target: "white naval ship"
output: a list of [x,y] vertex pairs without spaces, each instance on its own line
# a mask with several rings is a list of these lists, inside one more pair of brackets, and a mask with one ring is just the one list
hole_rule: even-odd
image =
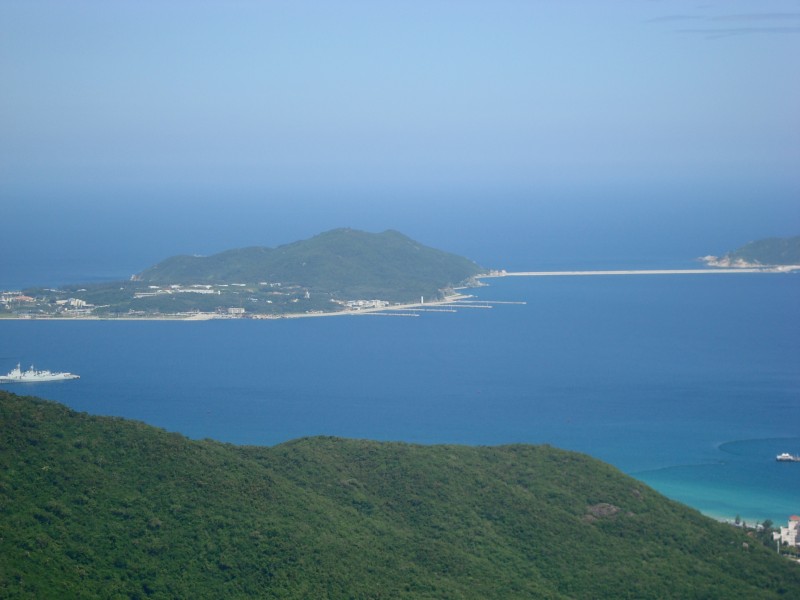
[[0,383],[22,383],[39,382],[78,379],[79,375],[74,374],[67,372],[52,372],[48,370],[36,370],[32,365],[27,371],[22,371],[19,362],[18,365],[7,374],[0,376]]

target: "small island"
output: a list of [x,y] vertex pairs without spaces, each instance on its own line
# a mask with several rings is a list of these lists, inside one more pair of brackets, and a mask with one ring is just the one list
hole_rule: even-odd
[[800,265],[800,236],[785,238],[767,238],[751,242],[720,257],[710,255],[702,258],[703,262],[712,267],[731,268],[742,268],[796,266]]
[[71,285],[54,288],[41,287],[0,293],[0,315],[21,318],[179,318],[186,319],[305,316],[380,310],[389,306],[422,304],[454,297],[456,287],[479,285],[476,276],[487,271],[469,259],[423,245],[396,231],[372,233],[342,227],[313,237],[274,248],[253,247],[230,250],[209,256],[174,256],[132,276],[130,280],[88,285]]

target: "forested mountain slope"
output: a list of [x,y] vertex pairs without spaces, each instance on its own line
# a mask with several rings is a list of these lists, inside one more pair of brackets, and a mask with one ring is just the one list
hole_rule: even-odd
[[27,598],[748,598],[800,597],[800,569],[734,529],[669,500],[612,467],[586,456],[542,446],[517,445],[501,447],[426,446],[328,438],[302,439],[272,447],[239,447],[207,440],[196,441],[136,422],[76,413],[58,404],[0,391],[0,598]]
[[172,257],[136,275],[138,281],[155,284],[233,283],[276,282],[299,285],[318,293],[325,293],[341,298],[379,298],[391,300],[418,300],[420,295],[433,296],[441,289],[458,284],[484,270],[468,259],[422,245],[396,231],[391,230],[376,234],[350,229],[335,229],[308,239],[273,248],[257,247],[230,250],[207,257],[181,256]]

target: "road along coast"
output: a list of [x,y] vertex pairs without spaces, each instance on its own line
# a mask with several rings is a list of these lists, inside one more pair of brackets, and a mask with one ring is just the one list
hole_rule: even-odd
[[638,275],[677,275],[710,274],[759,273],[787,273],[800,270],[800,265],[785,265],[787,266],[765,267],[732,268],[691,269],[643,270],[607,270],[585,271],[526,271],[516,272],[498,271],[479,276],[478,279],[505,277],[534,277],[557,276],[601,276]]

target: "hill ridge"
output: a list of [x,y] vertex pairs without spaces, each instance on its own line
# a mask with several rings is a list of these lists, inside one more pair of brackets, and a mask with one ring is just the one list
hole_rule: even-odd
[[0,597],[97,597],[430,598],[777,598],[800,594],[800,570],[737,530],[666,498],[610,466],[584,455],[542,446],[515,444],[500,447],[432,446],[323,437],[302,438],[272,447],[240,447],[208,440],[196,441],[137,422],[78,413],[58,404],[0,391],[0,573]]
[[407,300],[438,295],[442,289],[460,284],[484,270],[474,262],[453,254],[425,246],[392,229],[377,233],[369,233],[350,228],[336,228],[311,237],[272,248],[259,246],[231,249],[204,257],[183,255],[170,257],[135,275],[134,280],[150,284],[249,283],[267,281],[299,285],[315,293],[329,294],[336,298],[378,298],[390,300]]
[[800,236],[783,238],[773,237],[752,241],[720,257],[712,256],[705,257],[705,261],[712,266],[727,267],[773,266],[800,265]]

